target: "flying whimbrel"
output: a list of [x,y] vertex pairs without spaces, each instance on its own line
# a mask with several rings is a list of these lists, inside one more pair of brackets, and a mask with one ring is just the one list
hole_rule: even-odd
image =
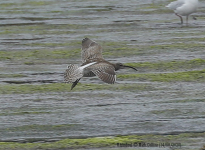
[[69,83],[73,83],[71,87],[71,91],[74,88],[82,77],[90,77],[97,76],[103,81],[109,84],[114,84],[116,80],[116,76],[115,71],[128,67],[133,69],[137,71],[137,69],[133,67],[124,65],[122,63],[118,63],[114,64],[107,61],[103,58],[102,53],[102,48],[99,44],[94,41],[93,41],[88,38],[86,38],[82,40],[82,50],[81,54],[82,60],[82,64],[81,66],[74,64],[69,65],[64,74],[64,81]]

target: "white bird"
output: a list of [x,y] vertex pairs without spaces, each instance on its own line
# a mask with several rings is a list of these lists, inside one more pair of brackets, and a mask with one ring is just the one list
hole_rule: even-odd
[[186,22],[188,25],[188,16],[193,13],[196,12],[196,11],[198,7],[198,0],[178,0],[173,2],[172,2],[166,6],[168,8],[174,11],[176,16],[180,17],[181,20],[181,24],[183,24],[183,20],[182,16],[186,16]]

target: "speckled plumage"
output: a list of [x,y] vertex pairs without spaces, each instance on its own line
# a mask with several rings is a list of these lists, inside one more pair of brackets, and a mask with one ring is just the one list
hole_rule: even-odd
[[128,67],[133,69],[136,70],[138,70],[134,68],[129,66],[126,66],[120,63],[113,64],[105,60],[102,55],[102,48],[99,44],[94,41],[93,41],[88,38],[86,38],[82,40],[82,50],[81,54],[82,60],[82,64],[81,66],[75,65],[69,65],[64,75],[64,78],[65,82],[73,83],[71,90],[74,88],[82,77],[88,77],[97,76],[103,81],[109,84],[114,84],[116,80],[116,76],[115,71],[116,71],[125,67]]
[[89,63],[85,65],[81,66],[74,64],[69,65],[64,74],[64,78],[65,82],[72,83],[76,81],[78,79],[82,78],[84,74],[85,70],[85,68],[86,68],[96,63],[97,62],[92,62],[90,63]]

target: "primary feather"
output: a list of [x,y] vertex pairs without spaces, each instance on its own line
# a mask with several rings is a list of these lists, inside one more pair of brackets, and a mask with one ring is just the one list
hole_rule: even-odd
[[87,63],[85,62],[89,60],[90,61],[91,61],[95,59],[103,59],[102,52],[102,48],[99,44],[94,41],[90,40],[89,38],[85,38],[84,40],[83,38],[82,45],[82,50],[81,48],[82,52],[81,50],[82,63]]

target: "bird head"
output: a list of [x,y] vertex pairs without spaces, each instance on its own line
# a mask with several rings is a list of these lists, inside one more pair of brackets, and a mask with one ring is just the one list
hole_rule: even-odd
[[116,63],[115,66],[115,71],[120,70],[118,69],[131,68],[137,71],[137,69],[131,66],[124,65],[121,63]]

